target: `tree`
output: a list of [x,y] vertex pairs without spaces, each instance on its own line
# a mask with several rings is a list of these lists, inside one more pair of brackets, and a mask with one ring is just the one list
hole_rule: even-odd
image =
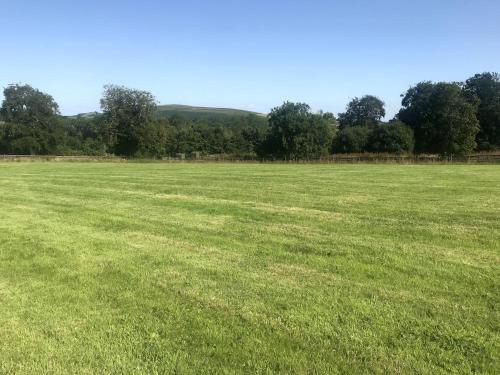
[[303,103],[299,103],[285,102],[282,106],[272,109],[268,117],[270,128],[267,141],[267,149],[270,154],[276,157],[288,160],[292,160],[316,158],[328,153],[328,148],[331,142],[333,131],[331,124],[331,119],[320,114],[313,114],[307,104]]
[[442,83],[421,82],[407,91],[403,98],[402,103],[403,108],[399,111],[398,118],[408,125],[414,130],[415,138],[415,151],[421,153],[438,153],[444,155],[467,154],[473,151],[476,145],[475,138],[479,130],[479,125],[476,115],[478,101],[467,100],[459,85],[455,83]]
[[104,141],[105,137],[105,117],[101,114],[95,113],[90,115],[80,115],[68,117],[62,117],[59,121],[64,131],[67,135],[67,144],[66,146],[71,154],[76,155],[85,155],[98,156],[106,154],[106,145]]
[[106,118],[106,139],[109,150],[119,155],[128,156],[133,156],[142,149],[147,148],[147,141],[150,140],[148,127],[152,126],[156,109],[156,102],[154,97],[151,93],[132,89],[121,86],[109,85],[104,87],[103,97],[101,100],[101,107]]
[[1,117],[5,123],[3,127],[2,148],[8,153],[31,154],[43,154],[56,153],[61,136],[61,133],[57,123],[57,116],[59,112],[58,104],[54,101],[53,97],[34,88],[29,85],[23,85],[13,84],[4,89],[4,100],[0,109]]
[[385,103],[377,97],[371,95],[367,95],[360,98],[355,98],[346,106],[346,112],[338,114],[339,121],[341,129],[353,126],[373,126],[378,124],[385,115],[385,108],[384,110]]
[[476,116],[479,122],[480,129],[477,135],[476,140],[479,149],[486,150],[491,149],[500,148],[500,76],[496,73],[487,73],[477,74],[473,77],[469,78],[466,82],[463,89],[467,98],[473,102],[479,99],[480,102],[477,111]]
[[337,132],[336,136],[333,140],[331,150],[332,148],[332,153],[359,153],[367,151],[367,147],[370,135],[372,131],[371,127],[365,126],[356,126],[352,127],[347,127],[342,129]]
[[42,92],[28,85],[10,84],[4,91],[4,100],[0,112],[2,119],[6,122],[16,123],[31,126],[45,125],[59,113],[59,109],[58,105],[50,95]]
[[373,128],[368,140],[367,150],[371,152],[382,153],[409,153],[413,152],[414,146],[414,135],[412,129],[402,122],[394,119],[387,124],[381,124],[374,128]]
[[187,126],[182,126],[176,129],[174,146],[173,149],[174,153],[183,153],[188,154],[199,151],[206,151],[205,146],[204,140],[200,133],[195,126],[191,125]]
[[157,158],[160,158],[166,154],[166,147],[169,140],[169,132],[168,125],[166,125],[164,121],[153,121],[145,128],[143,133],[141,137],[140,146],[138,153],[142,156]]

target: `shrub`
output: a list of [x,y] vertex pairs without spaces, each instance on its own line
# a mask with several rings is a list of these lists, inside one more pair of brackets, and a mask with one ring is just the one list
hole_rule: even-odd
[[355,127],[351,127],[345,128],[339,131],[333,141],[332,146],[332,153],[358,153],[366,151],[370,135],[372,131],[370,127],[362,126],[357,126]]
[[414,135],[412,129],[402,122],[400,121],[393,121],[387,124],[380,125],[374,128],[371,133],[368,140],[367,150],[371,152],[380,153],[409,153],[413,152],[414,146]]

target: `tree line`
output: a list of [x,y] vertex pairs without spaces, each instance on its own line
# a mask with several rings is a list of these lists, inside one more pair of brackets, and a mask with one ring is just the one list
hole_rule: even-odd
[[466,155],[476,151],[500,149],[500,76],[496,73],[477,74],[463,82],[422,82],[410,88],[402,97],[401,108],[394,118],[384,123],[385,103],[374,95],[367,95],[351,100],[343,113],[337,115],[327,112],[313,113],[308,104],[287,102],[271,110],[267,117],[254,114],[243,116],[205,116],[193,118],[177,114],[166,118],[158,115],[156,99],[150,92],[112,85],[106,85],[100,102],[102,113],[94,116],[61,117],[58,105],[52,96],[28,85],[12,84],[4,89],[4,98],[0,111],[0,154],[57,155],[117,155],[127,157],[150,157],[157,158],[181,154],[202,155],[224,154],[243,159],[268,158],[283,160],[307,160],[338,153],[407,153],[451,155]]

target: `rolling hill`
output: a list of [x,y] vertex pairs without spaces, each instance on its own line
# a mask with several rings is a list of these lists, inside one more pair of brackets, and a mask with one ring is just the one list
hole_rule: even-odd
[[180,105],[175,104],[171,105],[162,105],[158,106],[158,117],[170,117],[174,115],[181,115],[190,118],[199,118],[227,116],[245,116],[250,115],[265,116],[264,114],[238,109],[227,108],[205,107],[190,106],[186,105]]
[[[167,118],[178,115],[191,119],[224,118],[229,117],[254,115],[262,117],[266,115],[261,113],[238,109],[228,108],[206,107],[173,104],[169,105],[158,105],[157,116],[161,118]],[[102,113],[96,112],[90,112],[88,113],[83,113],[72,116],[65,116],[69,118],[92,118],[100,115]]]

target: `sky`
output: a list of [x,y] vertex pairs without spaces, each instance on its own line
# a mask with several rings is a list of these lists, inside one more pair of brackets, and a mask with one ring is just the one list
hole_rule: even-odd
[[462,81],[476,73],[487,71],[500,72],[500,0],[354,0],[346,1],[324,0],[226,0],[212,1],[192,0],[172,1],[148,0],[136,1],[122,0],[24,1],[0,0],[0,88],[12,83],[27,83],[52,95],[59,104],[62,114],[69,115],[98,110],[104,84],[117,84],[152,92],[160,103],[239,108],[266,113],[286,100],[306,102],[315,110],[342,112],[352,98],[369,94],[379,96],[386,104],[388,120],[400,109],[401,94],[420,81]]

